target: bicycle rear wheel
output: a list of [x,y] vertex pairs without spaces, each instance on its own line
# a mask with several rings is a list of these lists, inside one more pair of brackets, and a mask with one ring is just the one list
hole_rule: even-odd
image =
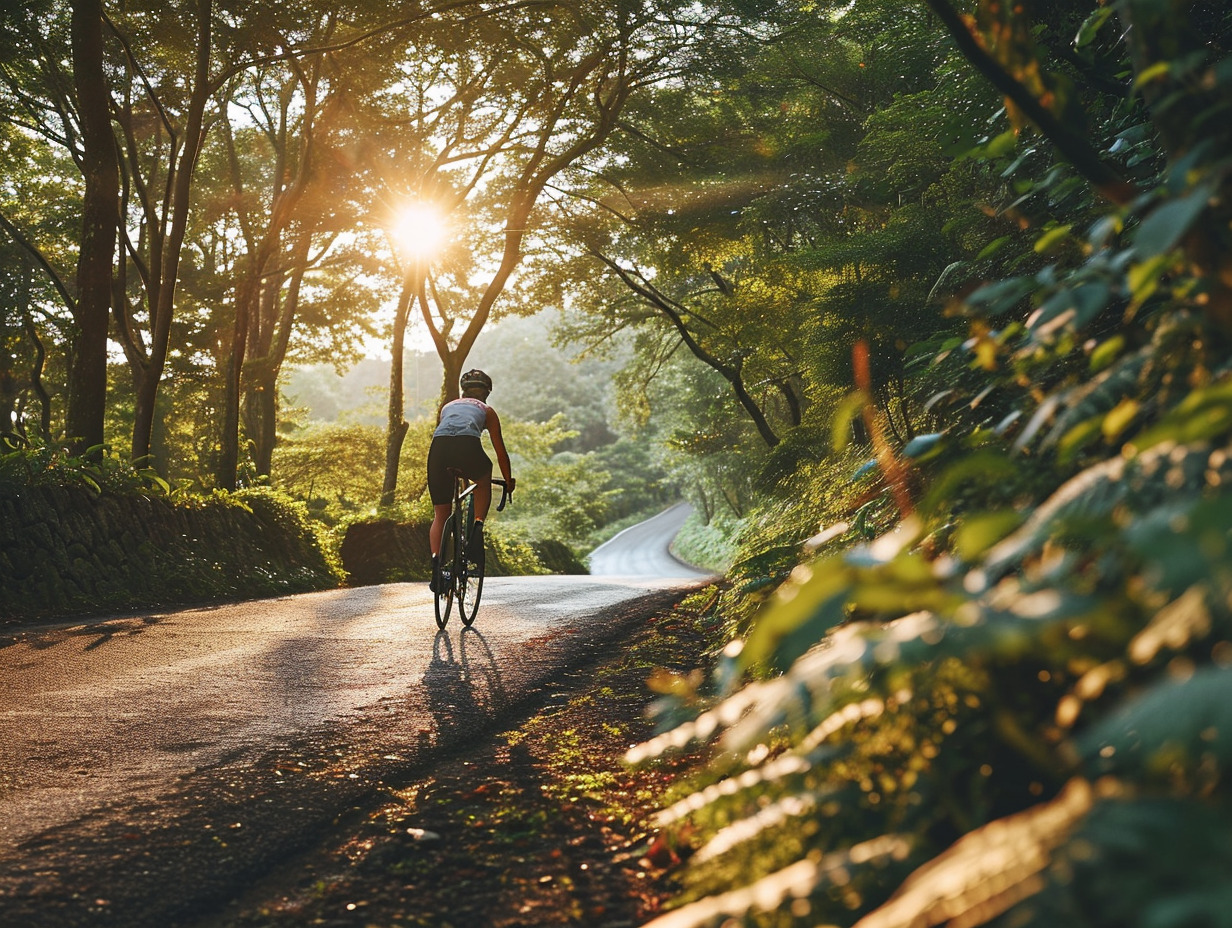
[[459,561],[458,554],[458,531],[456,518],[451,516],[446,522],[443,531],[439,556],[439,569],[438,588],[435,594],[435,615],[438,628],[442,630],[446,627],[455,596],[457,570]]

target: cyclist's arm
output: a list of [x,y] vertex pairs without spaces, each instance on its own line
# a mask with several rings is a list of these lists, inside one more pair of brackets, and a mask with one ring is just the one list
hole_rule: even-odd
[[494,409],[489,407],[486,414],[485,424],[491,438],[494,450],[497,457],[497,463],[510,491],[513,489],[510,460],[503,441],[499,417]]

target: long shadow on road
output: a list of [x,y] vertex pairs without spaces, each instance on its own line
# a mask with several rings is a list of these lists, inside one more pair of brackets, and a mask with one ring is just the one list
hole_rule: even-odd
[[[474,630],[438,635],[422,685],[395,697],[385,696],[352,721],[327,723],[252,758],[226,760],[188,772],[168,794],[116,801],[25,841],[0,867],[0,924],[57,928],[107,926],[162,928],[220,922],[229,901],[293,856],[311,848],[342,821],[379,806],[388,792],[415,781],[439,758],[474,743],[516,714],[533,711],[552,697],[563,674],[599,660],[605,645],[627,632],[638,619],[676,603],[687,591],[669,588],[599,612],[576,630],[549,627],[521,648],[496,655],[482,634]],[[525,676],[519,697],[510,697],[505,688],[510,668]]]

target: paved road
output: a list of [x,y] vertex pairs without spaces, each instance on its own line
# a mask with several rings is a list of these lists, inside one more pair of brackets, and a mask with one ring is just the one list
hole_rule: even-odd
[[691,512],[693,507],[681,502],[655,517],[628,528],[592,552],[588,558],[591,575],[626,577],[657,577],[699,580],[710,576],[707,572],[679,560],[671,553],[670,544]]
[[[471,740],[517,706],[548,694],[564,669],[587,660],[651,609],[664,607],[697,581],[697,574],[662,576],[674,563],[661,560],[670,537],[660,525],[649,536],[661,550],[659,570],[643,565],[635,576],[494,578],[487,583],[476,629],[436,631],[426,584],[393,584],[175,612],[146,614],[12,633],[0,638],[0,924],[167,926],[186,921],[298,847],[304,846],[347,805],[360,802],[392,775],[430,764],[434,752]],[[632,530],[607,552],[648,544],[645,536]]]

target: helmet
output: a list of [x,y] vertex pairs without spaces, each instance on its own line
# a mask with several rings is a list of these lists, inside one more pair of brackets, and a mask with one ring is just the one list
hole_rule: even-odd
[[462,374],[460,382],[461,389],[465,390],[472,387],[481,387],[489,392],[492,390],[492,378],[480,369],[473,369]]

